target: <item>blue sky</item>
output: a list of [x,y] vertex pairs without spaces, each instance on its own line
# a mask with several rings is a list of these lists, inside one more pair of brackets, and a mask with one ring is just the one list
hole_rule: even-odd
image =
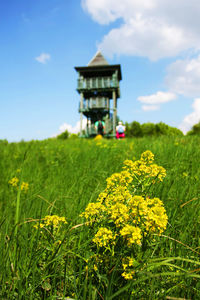
[[196,0],[190,0],[189,5],[187,0],[151,0],[147,1],[139,0],[39,0],[0,0],[0,106],[0,139],[11,141],[42,139],[54,136],[67,128],[70,132],[77,132],[79,119],[78,106],[80,97],[76,91],[77,75],[74,66],[86,66],[99,48],[110,64],[121,64],[122,71],[121,94],[118,104],[118,114],[123,121],[156,122],[163,122],[187,132],[192,126],[200,120],[200,22],[199,18],[200,6]]

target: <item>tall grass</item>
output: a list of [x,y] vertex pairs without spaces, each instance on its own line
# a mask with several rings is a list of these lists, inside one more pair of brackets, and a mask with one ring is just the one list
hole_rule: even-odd
[[[62,299],[69,297],[76,299],[132,299],[160,299],[168,297],[176,297],[200,299],[199,263],[200,197],[200,186],[199,182],[200,174],[200,137],[183,137],[179,138],[161,137],[124,140],[106,140],[100,143],[89,140],[52,140],[12,143],[0,142],[0,164],[1,168],[0,185],[0,253],[1,257],[0,272],[0,299]],[[109,274],[99,274],[98,281],[87,272],[87,262],[91,240],[88,229],[81,225],[82,220],[79,216],[89,202],[95,202],[98,195],[106,187],[106,178],[115,172],[120,172],[124,159],[138,159],[144,150],[150,150],[154,153],[156,163],[164,167],[167,171],[167,176],[163,183],[150,189],[151,196],[159,197],[164,203],[169,219],[169,223],[166,231],[159,240],[155,238],[154,248],[149,250],[146,258],[147,263],[132,282],[127,282],[123,279],[118,277],[115,270]],[[50,240],[50,234],[42,246],[44,239],[39,229],[33,227],[46,215],[65,216],[68,222],[62,235],[61,241],[57,244]],[[29,189],[27,193],[13,187],[7,182],[16,175],[20,180],[20,185],[22,181],[29,182]]]

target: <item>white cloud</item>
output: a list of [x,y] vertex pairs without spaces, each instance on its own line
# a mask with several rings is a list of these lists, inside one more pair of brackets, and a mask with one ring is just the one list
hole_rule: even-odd
[[200,50],[199,27],[200,29],[200,6],[198,1],[194,0],[147,0],[149,1],[136,0],[82,0],[82,5],[85,11],[87,11],[95,21],[101,24],[108,24],[113,22],[118,19],[122,19],[122,24],[117,27],[117,25],[106,35],[100,43],[99,47],[106,55],[111,56],[114,54],[122,54],[144,56],[148,57],[152,60],[156,60],[165,57],[174,56],[189,49]]
[[173,93],[167,92],[163,92],[159,91],[156,93],[151,95],[145,96],[141,96],[136,99],[142,103],[146,104],[147,105],[142,105],[142,110],[147,111],[152,111],[159,110],[160,108],[160,104],[169,102],[176,99],[176,95]]
[[184,118],[182,123],[181,123],[179,127],[183,132],[184,134],[192,128],[192,126],[200,121],[200,98],[196,98],[193,103],[192,105],[193,109],[193,112],[189,114]]
[[[73,133],[78,134],[76,133],[80,132],[80,121],[79,121],[74,125],[76,126],[72,126],[72,125],[67,123],[63,123],[59,128],[60,133],[59,134],[67,130],[69,133]],[[83,118],[82,129],[85,129],[86,127],[87,121],[88,120],[84,119]]]
[[37,57],[34,59],[43,64],[47,64],[46,63],[49,59],[50,61],[51,55],[47,53],[42,53]]
[[164,92],[158,91],[157,93],[150,95],[146,96],[142,96],[138,97],[138,100],[143,103],[148,104],[159,104],[168,102],[173,100],[176,99],[176,95],[173,93],[168,92]]
[[95,21],[101,24],[108,24],[114,21],[119,18],[123,18],[123,19],[127,20],[131,17],[136,14],[140,11],[150,9],[154,7],[154,0],[143,1],[139,0],[122,0],[124,1],[116,0],[82,0],[82,5],[85,11],[87,11],[92,17]]
[[160,108],[160,106],[158,105],[142,105],[142,110],[147,111],[153,111],[161,109]]
[[185,96],[192,97],[199,97],[200,95],[200,55],[197,57],[192,59],[188,59],[178,60],[171,64],[168,68],[167,75],[165,80],[167,85],[170,90],[176,93],[181,94]]

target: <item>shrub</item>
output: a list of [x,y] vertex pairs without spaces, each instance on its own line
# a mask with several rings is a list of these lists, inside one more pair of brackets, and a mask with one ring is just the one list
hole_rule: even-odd
[[136,121],[134,121],[127,127],[129,128],[127,134],[128,137],[142,137],[143,135],[142,129],[140,123]]
[[133,123],[126,123],[126,137],[134,137],[153,136],[159,136],[163,135],[174,136],[181,136],[183,135],[182,131],[174,127],[172,127],[162,122],[156,124],[148,122],[141,125],[139,122],[135,121],[131,122]]
[[56,137],[59,139],[63,140],[68,139],[69,135],[69,133],[67,130],[65,131]]
[[141,125],[142,131],[144,136],[151,136],[156,135],[156,125],[153,123],[147,122],[149,123],[145,123]]
[[158,135],[165,135],[176,136],[180,135],[179,136],[183,135],[182,131],[175,127],[172,127],[162,122],[159,123],[155,125],[156,133]]
[[78,137],[78,135],[73,133],[71,134],[70,134],[69,138],[72,139],[77,139]]
[[194,125],[193,124],[192,130],[191,130],[186,134],[189,135],[200,135],[200,122],[198,123]]
[[169,125],[168,131],[168,135],[173,136],[183,136],[183,132],[177,128],[175,127],[170,127]]

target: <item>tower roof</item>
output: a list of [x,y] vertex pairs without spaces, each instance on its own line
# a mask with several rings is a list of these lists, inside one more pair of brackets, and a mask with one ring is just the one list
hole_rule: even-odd
[[88,64],[88,66],[102,66],[109,65],[105,58],[104,57],[101,53],[102,52],[98,51]]

